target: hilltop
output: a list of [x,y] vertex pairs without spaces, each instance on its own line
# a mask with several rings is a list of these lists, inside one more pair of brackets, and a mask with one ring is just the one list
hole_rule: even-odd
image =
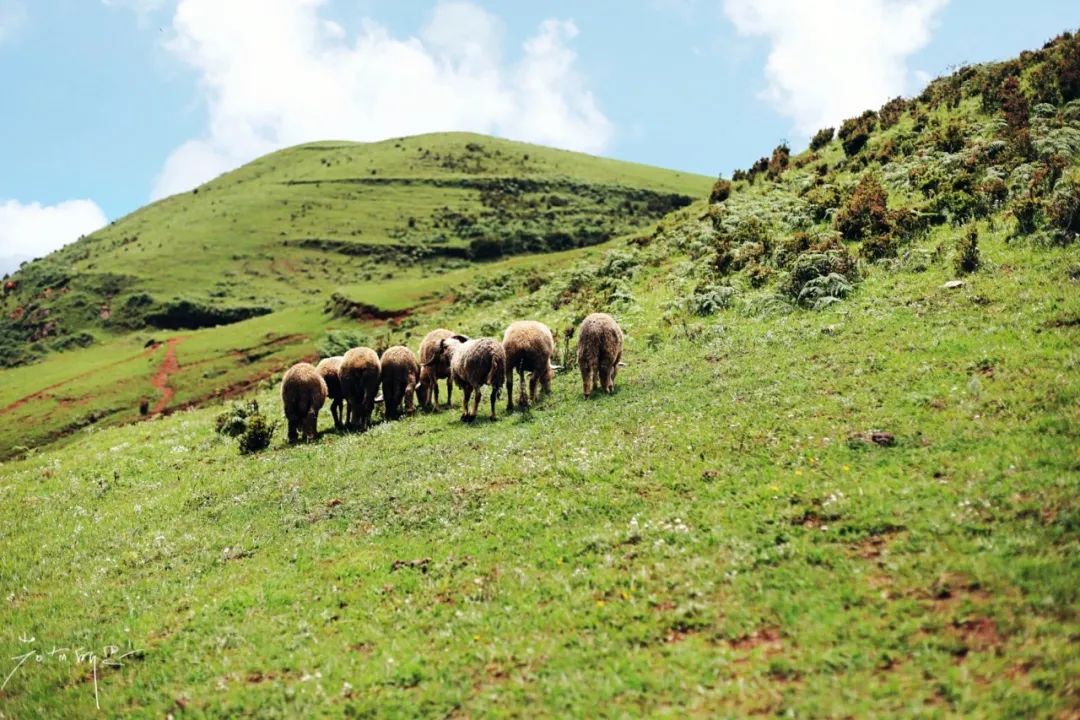
[[519,254],[557,251],[598,244],[640,228],[703,195],[709,183],[704,177],[466,133],[443,133],[369,143],[323,142],[294,147],[270,154],[191,191],[156,202],[40,260],[27,264],[6,281],[0,334],[5,341],[0,363],[18,365],[55,349],[66,349],[137,329],[191,329],[226,324],[292,306],[345,287],[357,292],[417,264],[430,273],[464,266],[467,262]]
[[[413,344],[431,326],[495,336],[513,319],[536,318],[556,330],[560,361],[573,365],[573,330],[587,311],[610,310],[628,335],[617,393],[585,401],[572,368],[555,379],[553,395],[533,410],[466,425],[453,409],[338,436],[325,412],[320,441],[241,457],[233,440],[215,434],[215,406],[118,428],[93,428],[2,467],[0,521],[9,621],[0,631],[0,647],[20,648],[19,638],[138,650],[100,677],[102,708],[113,714],[337,716],[585,715],[1071,717],[1077,712],[1080,491],[1077,344],[1080,271],[1080,38],[1069,34],[1015,60],[960,69],[911,99],[897,99],[819,134],[803,154],[781,145],[752,167],[716,181],[709,196],[601,245],[462,268],[463,284],[396,321],[370,320],[346,341]],[[91,682],[84,667],[45,662],[14,676],[3,697],[14,713],[69,715],[92,706]],[[267,333],[266,316],[193,335],[183,343],[223,347],[222,334]],[[249,394],[274,419],[282,412],[271,376]],[[4,374],[53,368],[51,360]]]

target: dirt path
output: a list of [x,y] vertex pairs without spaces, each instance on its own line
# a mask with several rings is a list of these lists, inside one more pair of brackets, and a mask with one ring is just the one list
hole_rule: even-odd
[[164,411],[175,394],[175,390],[168,385],[169,376],[179,371],[180,366],[176,356],[175,347],[183,340],[182,336],[167,340],[167,350],[166,355],[158,370],[152,379],[152,385],[163,394],[152,410],[152,414],[156,415]]
[[124,364],[142,358],[148,357],[156,351],[159,345],[155,345],[139,353],[79,374],[41,389],[16,401],[0,409],[0,416],[14,411],[33,401],[46,397],[48,393],[78,380],[89,377],[104,370]]

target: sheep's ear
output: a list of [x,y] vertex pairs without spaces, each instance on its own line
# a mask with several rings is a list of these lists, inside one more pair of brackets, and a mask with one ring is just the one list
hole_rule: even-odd
[[470,339],[466,336],[462,335],[458,334],[460,335],[455,335],[450,339],[454,339],[462,343],[466,342]]

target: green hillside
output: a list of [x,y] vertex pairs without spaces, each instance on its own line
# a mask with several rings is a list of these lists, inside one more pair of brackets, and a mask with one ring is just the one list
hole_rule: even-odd
[[361,329],[386,318],[408,331],[407,315],[422,305],[450,300],[459,287],[513,270],[563,266],[591,248],[649,226],[666,213],[705,195],[711,181],[704,177],[465,133],[445,133],[371,143],[315,143],[273,153],[187,193],[154,203],[43,259],[26,265],[6,281],[0,305],[0,366],[17,366],[0,374],[0,459],[99,423],[117,424],[243,392],[283,369],[297,357],[314,356],[326,330]]
[[[14,716],[83,716],[95,707],[113,716],[270,717],[627,717],[1074,717],[1080,710],[1080,506],[1080,242],[1080,36],[1066,35],[1013,61],[961,69],[912,99],[898,99],[819,135],[806,153],[782,147],[689,206],[602,245],[459,268],[451,292],[428,291],[421,266],[370,285],[387,308],[412,307],[408,316],[347,325],[373,345],[416,342],[432,326],[495,336],[514,319],[535,318],[552,326],[565,370],[537,408],[466,425],[457,408],[379,424],[364,434],[336,434],[326,412],[317,443],[286,446],[280,424],[269,450],[247,456],[214,429],[219,405],[116,428],[87,427],[56,446],[26,452],[0,467],[0,573],[7,591],[0,646],[35,662],[12,667],[0,707]],[[594,309],[614,313],[627,333],[625,362],[615,394],[584,400],[573,364],[573,328]],[[90,381],[122,383],[127,367],[154,366],[169,349],[128,342],[122,353],[89,348],[0,374],[58,382],[57,358],[78,357],[100,369],[64,385],[73,394]],[[267,317],[179,335],[199,353],[280,331]],[[321,303],[287,309],[314,344],[330,343]],[[272,419],[282,415],[273,373],[249,394]],[[112,664],[55,659],[51,647],[106,648]],[[348,281],[336,280],[342,310],[367,313]],[[177,391],[207,383],[190,374]],[[300,344],[279,359],[300,358]]]
[[52,350],[92,343],[97,338],[142,328],[191,329],[229,323],[288,307],[346,287],[358,295],[355,300],[377,304],[380,296],[374,286],[407,268],[419,265],[423,274],[436,274],[475,261],[516,254],[556,251],[597,244],[645,226],[707,192],[708,179],[698,176],[465,133],[446,133],[370,143],[313,143],[273,153],[191,191],[159,201],[15,273],[3,295],[0,364],[19,365]]

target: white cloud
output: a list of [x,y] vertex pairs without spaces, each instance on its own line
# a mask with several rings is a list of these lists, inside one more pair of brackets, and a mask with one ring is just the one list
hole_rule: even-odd
[[107,224],[108,220],[101,208],[92,201],[83,199],[66,201],[50,206],[44,206],[37,202],[26,204],[10,200],[0,200],[0,273],[9,273],[17,269],[20,262],[43,256],[84,235],[99,229]]
[[0,45],[2,45],[13,37],[21,28],[25,22],[26,18],[26,9],[22,2],[15,0],[0,0]]
[[870,108],[876,108],[889,98],[910,91],[913,78],[906,65],[907,58],[928,43],[936,16],[949,0],[739,0],[724,0],[724,11],[741,35],[768,37],[771,47],[765,70],[768,85],[762,95],[781,113],[792,118],[799,133],[807,134]]
[[354,35],[319,14],[325,0],[180,0],[174,16],[168,49],[198,73],[209,116],[206,133],[185,143],[171,154],[154,185],[153,198],[183,191],[269,151],[297,143],[326,139],[373,140],[433,131],[469,130],[597,153],[607,148],[613,130],[578,70],[576,55],[569,44],[579,32],[571,21],[548,20],[524,43],[519,57],[509,62],[502,57],[503,29],[498,19],[470,2],[438,3],[426,25],[413,37],[395,38],[386,27],[366,19]]

